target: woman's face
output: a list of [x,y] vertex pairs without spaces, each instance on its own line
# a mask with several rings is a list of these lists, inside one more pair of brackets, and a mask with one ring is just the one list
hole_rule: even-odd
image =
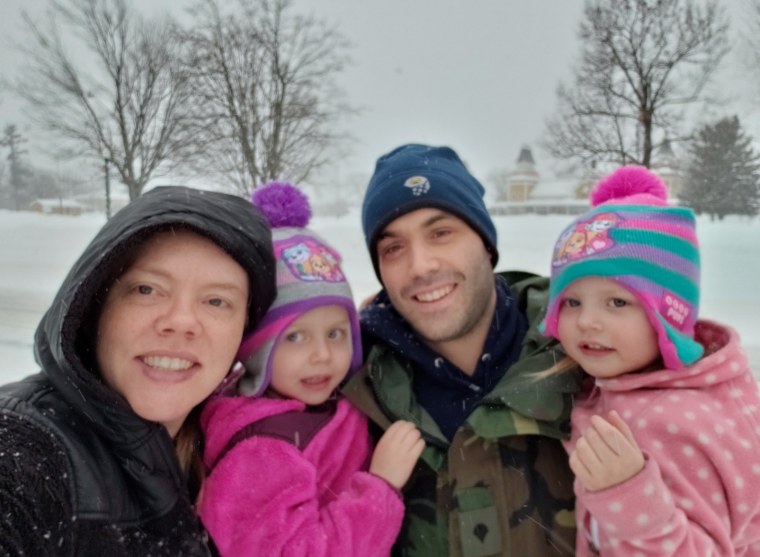
[[163,424],[174,437],[190,411],[214,390],[230,369],[242,337],[247,315],[248,276],[240,265],[213,242],[193,232],[162,232],[154,236],[141,247],[134,262],[114,284],[107,295],[98,325],[97,358],[103,379],[112,388],[124,396],[134,411],[143,418]]

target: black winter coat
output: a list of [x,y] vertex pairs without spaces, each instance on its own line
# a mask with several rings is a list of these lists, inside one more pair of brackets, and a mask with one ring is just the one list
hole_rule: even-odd
[[164,426],[141,419],[121,396],[102,383],[94,359],[94,340],[101,303],[110,284],[122,273],[132,250],[155,232],[181,226],[209,237],[236,259],[248,273],[252,292],[260,304],[252,304],[249,314],[249,328],[255,325],[274,297],[274,263],[269,230],[259,213],[247,201],[233,196],[174,187],[153,189],[121,211],[104,226],[73,267],[37,330],[34,351],[42,372],[0,389],[0,555],[127,557],[209,555],[205,533],[198,519],[170,437]]

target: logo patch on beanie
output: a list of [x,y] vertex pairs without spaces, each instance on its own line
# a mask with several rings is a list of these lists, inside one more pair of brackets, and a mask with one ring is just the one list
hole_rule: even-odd
[[404,182],[404,186],[412,189],[413,195],[418,196],[428,192],[430,188],[430,182],[426,177],[422,176],[414,176],[409,178]]
[[672,326],[679,330],[682,330],[691,312],[691,306],[680,298],[671,292],[665,291],[661,299],[660,308],[659,312]]
[[552,262],[552,266],[559,266],[571,261],[590,255],[607,250],[615,244],[614,240],[609,236],[609,231],[618,226],[623,219],[620,215],[610,212],[595,214],[588,219],[581,220],[565,231],[557,244]]
[[327,246],[313,239],[301,237],[278,242],[274,245],[276,257],[280,259],[296,278],[303,281],[345,282],[345,278],[339,267],[339,257],[336,252]]

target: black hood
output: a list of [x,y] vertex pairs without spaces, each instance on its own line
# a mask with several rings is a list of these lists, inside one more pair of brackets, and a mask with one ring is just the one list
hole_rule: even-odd
[[269,227],[262,215],[246,199],[226,194],[172,186],[155,188],[129,204],[104,225],[73,266],[37,329],[35,340],[35,356],[44,373],[64,398],[88,418],[101,433],[116,442],[120,439],[126,444],[147,433],[145,427],[153,428],[133,412],[125,400],[102,382],[95,363],[94,348],[97,323],[108,288],[122,273],[130,255],[146,240],[158,232],[179,228],[191,230],[211,239],[234,258],[249,274],[251,299],[247,329],[254,328],[275,298],[275,266]]

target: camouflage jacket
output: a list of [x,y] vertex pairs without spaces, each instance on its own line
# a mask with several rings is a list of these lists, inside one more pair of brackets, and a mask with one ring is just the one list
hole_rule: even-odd
[[538,379],[532,373],[546,369],[564,356],[556,343],[540,335],[537,328],[546,305],[549,280],[524,273],[504,274],[530,324],[519,359],[474,410],[449,443],[429,414],[416,402],[412,388],[413,369],[411,363],[398,357],[388,345],[376,344],[370,350],[364,367],[344,388],[345,395],[383,430],[398,418],[416,422],[428,445],[404,491],[406,510],[404,524],[393,554],[408,557],[488,557],[492,556],[537,557],[574,555],[575,541],[573,480],[560,439],[568,437],[572,396],[578,389],[577,374],[565,373]]

